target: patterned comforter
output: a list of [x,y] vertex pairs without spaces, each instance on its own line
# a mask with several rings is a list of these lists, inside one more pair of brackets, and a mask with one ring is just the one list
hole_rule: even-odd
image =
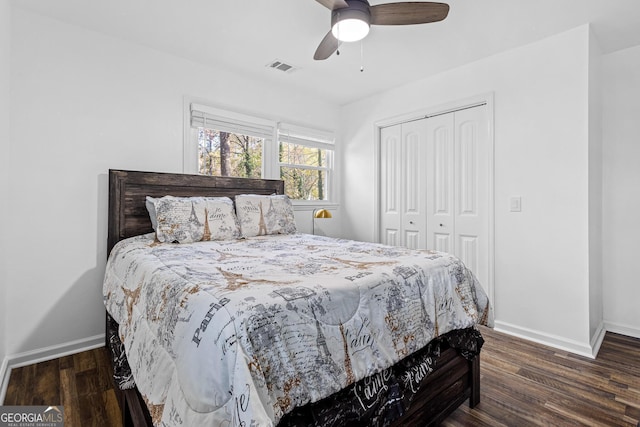
[[119,325],[119,332],[137,385],[150,410],[154,424],[170,426],[273,425],[294,408],[320,400],[361,379],[379,373],[428,344],[433,339],[447,332],[493,322],[487,297],[471,272],[456,258],[445,253],[422,251],[301,234],[263,236],[240,240],[178,244],[157,243],[151,234],[123,240],[114,247],[108,261],[104,284],[104,300],[107,310]]

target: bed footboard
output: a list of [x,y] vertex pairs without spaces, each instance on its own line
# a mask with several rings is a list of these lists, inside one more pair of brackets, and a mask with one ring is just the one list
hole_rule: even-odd
[[442,365],[426,378],[419,395],[408,412],[393,426],[437,426],[468,399],[470,408],[475,407],[480,401],[480,355],[476,356],[470,361],[461,356],[454,349],[450,348],[443,352],[439,361]]
[[[475,407],[480,401],[480,353],[470,359],[464,357],[459,349],[453,348],[444,341],[440,349],[439,356],[435,356],[435,368],[421,383],[419,389],[413,398],[408,410],[403,416],[392,423],[394,427],[405,426],[434,426],[438,425],[468,399],[470,408]],[[152,426],[151,416],[137,388],[122,390],[120,387],[123,376],[114,379],[115,386],[122,415],[123,427],[148,427]],[[113,335],[114,327],[117,331],[117,324],[107,313],[107,336],[110,330],[112,340],[107,347],[111,354],[111,362],[127,359],[121,354],[114,354],[120,346],[113,344],[114,339],[119,341],[117,334]],[[307,426],[309,418],[304,415],[308,408],[304,407],[295,410],[281,421],[288,426]],[[121,370],[122,366],[114,366],[114,370]]]

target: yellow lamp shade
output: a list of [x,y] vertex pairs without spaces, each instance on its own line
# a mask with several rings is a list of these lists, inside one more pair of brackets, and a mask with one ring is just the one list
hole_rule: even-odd
[[332,218],[332,214],[326,209],[321,209],[314,211],[314,218]]

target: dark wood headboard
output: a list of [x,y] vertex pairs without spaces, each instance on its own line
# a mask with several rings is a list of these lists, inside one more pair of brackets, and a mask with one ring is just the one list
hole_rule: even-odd
[[181,197],[190,196],[226,196],[232,198],[239,194],[284,194],[284,182],[279,180],[251,179],[182,174],[147,172],[119,170],[109,170],[109,201],[108,224],[108,255],[116,243],[125,238],[148,233],[153,231],[145,204],[146,196],[161,197],[168,195]]

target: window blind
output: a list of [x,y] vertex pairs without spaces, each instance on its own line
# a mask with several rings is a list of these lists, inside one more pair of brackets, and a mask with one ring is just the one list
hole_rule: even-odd
[[237,113],[232,113],[218,110],[214,108],[197,104],[191,104],[191,112],[190,117],[191,123],[191,127],[201,127],[256,137],[272,140],[275,129],[273,123],[265,120]]
[[330,132],[307,128],[295,125],[284,123],[278,123],[278,141],[283,142],[301,145],[328,150],[335,150],[334,139],[334,135]]

